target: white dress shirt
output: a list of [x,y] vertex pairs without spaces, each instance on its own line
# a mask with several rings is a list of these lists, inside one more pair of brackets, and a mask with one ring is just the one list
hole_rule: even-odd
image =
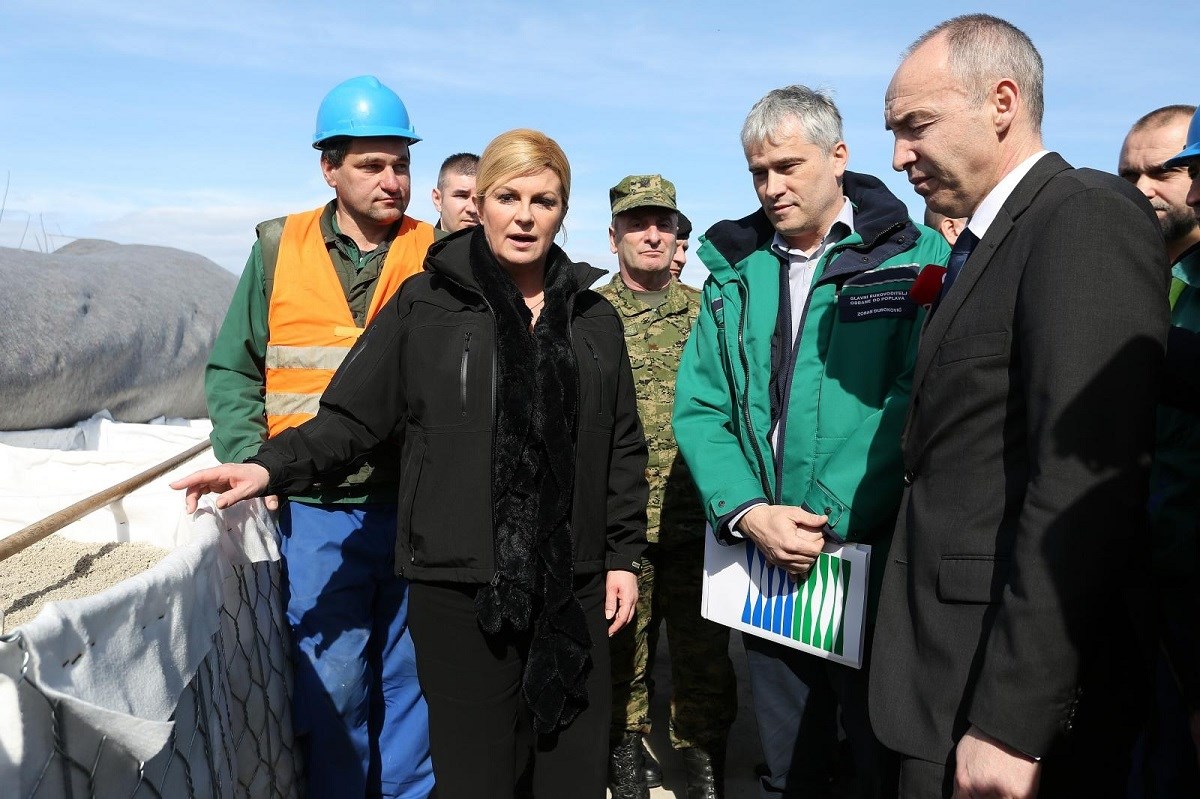
[[[796,342],[804,312],[818,265],[829,248],[855,231],[853,204],[844,196],[843,203],[838,215],[818,245],[809,251],[791,247],[777,231],[771,244],[771,250],[782,260],[781,269],[786,264],[789,282],[791,321],[790,339],[785,350],[790,353]],[[746,508],[728,522],[729,533],[737,537],[742,537],[736,526],[744,515],[759,504],[770,503],[758,503]],[[777,449],[778,424],[774,424],[768,438],[774,454]]]
[[1019,183],[1033,167],[1048,151],[1043,149],[1028,157],[1002,179],[985,197],[970,217],[967,228],[981,240],[996,217],[1004,203]]

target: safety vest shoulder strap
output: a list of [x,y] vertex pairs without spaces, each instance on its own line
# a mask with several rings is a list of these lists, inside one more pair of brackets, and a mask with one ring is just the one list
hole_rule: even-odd
[[[316,413],[321,395],[330,379],[363,330],[354,320],[319,227],[321,208],[287,217],[277,238],[269,247],[263,246],[264,272],[272,274],[268,311],[268,338],[266,355],[265,400],[269,436],[301,423]],[[422,270],[427,248],[435,240],[432,226],[405,217],[391,242],[366,315],[368,323],[398,290],[406,278]],[[266,259],[273,254],[269,270]],[[274,239],[274,230],[264,231]]]
[[[405,217],[397,236],[402,239],[405,245],[404,251],[398,251],[394,254],[401,257],[393,260],[403,260],[408,265],[401,267],[402,275],[394,285],[388,286],[381,295],[385,300],[393,294],[400,283],[409,276],[421,271],[425,251],[438,237],[439,230],[424,222]],[[256,227],[264,273],[264,294],[269,304],[272,293],[283,231],[287,217],[280,217],[259,223]],[[384,303],[378,303],[373,310],[377,310]]]
[[286,217],[282,217],[265,221],[255,226],[259,242],[264,274],[264,293],[269,303],[271,295],[278,258],[279,248]]
[[380,278],[375,290],[368,312],[369,322],[397,291],[402,283],[410,277],[422,271],[427,251],[435,240],[434,228],[427,223],[405,216],[389,249]]
[[1187,283],[1176,277],[1172,277],[1169,293],[1169,307],[1173,310],[1180,296],[1187,287]]

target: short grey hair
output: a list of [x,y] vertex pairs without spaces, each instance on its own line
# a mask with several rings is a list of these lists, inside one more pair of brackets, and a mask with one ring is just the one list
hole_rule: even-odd
[[951,72],[972,92],[972,102],[982,103],[997,80],[1010,79],[1015,82],[1034,129],[1040,132],[1044,110],[1043,86],[1044,70],[1042,58],[1028,36],[1009,22],[987,14],[969,14],[956,17],[941,23],[920,36],[904,53],[905,58],[935,37],[945,34]]
[[791,125],[798,125],[808,142],[826,151],[831,151],[843,138],[842,118],[830,95],[826,91],[812,89],[802,85],[790,85],[770,91],[752,107],[742,127],[741,138],[743,149],[748,150]]

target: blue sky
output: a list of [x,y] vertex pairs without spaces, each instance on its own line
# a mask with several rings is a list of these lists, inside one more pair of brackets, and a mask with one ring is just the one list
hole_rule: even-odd
[[[971,6],[947,2],[579,2],[335,2],[2,0],[0,18],[5,43],[0,54],[0,189],[9,182],[0,225],[0,245],[50,250],[78,236],[165,245],[201,252],[232,271],[241,271],[257,221],[320,205],[330,197],[310,144],[317,105],[328,88],[353,75],[373,73],[401,94],[424,141],[414,147],[412,216],[434,220],[429,196],[441,158],[458,150],[480,151],[493,135],[516,126],[542,129],[563,145],[575,172],[565,246],[570,255],[609,270],[607,189],[627,173],[660,172],[677,183],[680,204],[701,231],[719,219],[744,216],[757,205],[737,137],[748,107],[771,88],[795,82],[832,89],[844,117],[852,169],[878,175],[918,214],[921,201],[890,167],[891,137],[882,127],[882,97],[902,49],[923,30],[954,14],[981,9],[1007,18],[1029,33],[1046,61],[1046,143],[1077,165],[1113,170],[1121,140],[1134,118],[1163,104],[1200,101],[1194,57],[1200,12],[1191,2],[996,2]],[[705,272],[692,258],[684,279],[698,286]]]

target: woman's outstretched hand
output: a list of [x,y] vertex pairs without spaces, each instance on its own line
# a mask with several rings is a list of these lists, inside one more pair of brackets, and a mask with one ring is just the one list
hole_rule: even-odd
[[269,479],[269,473],[264,467],[253,463],[227,464],[195,472],[170,484],[171,489],[186,489],[185,503],[187,511],[191,513],[195,511],[200,497],[206,493],[219,492],[216,504],[218,508],[224,509],[242,500],[262,495],[266,490]]

